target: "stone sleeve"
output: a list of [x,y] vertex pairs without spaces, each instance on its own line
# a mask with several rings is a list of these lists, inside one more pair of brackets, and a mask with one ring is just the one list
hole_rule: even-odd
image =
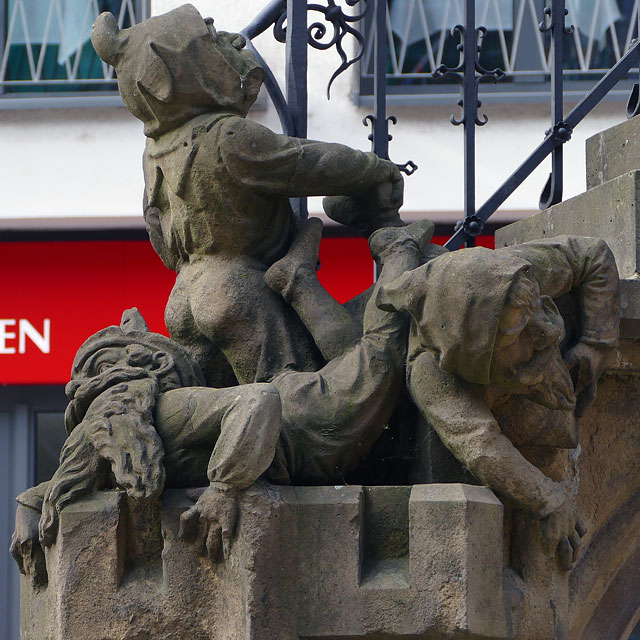
[[615,346],[618,340],[620,315],[619,288],[619,277],[614,257],[606,243],[600,239],[585,237],[559,236],[547,240],[535,241],[499,250],[511,252],[529,261],[532,266],[532,273],[540,286],[541,294],[556,298],[573,290],[578,291],[581,314],[582,333],[581,340],[587,343],[605,346]]
[[338,143],[327,143],[279,135],[254,122],[241,118],[229,118],[223,123],[220,139],[220,150],[223,161],[231,177],[248,188],[266,194],[291,197],[335,195],[357,196],[365,193],[374,185],[388,178],[388,172],[375,154],[359,151]]
[[[192,451],[211,451],[207,471],[207,477],[211,483],[243,489],[254,483],[266,470],[272,462],[280,433],[281,415],[281,405],[279,393],[272,384],[258,383],[220,389],[201,387],[190,387],[171,390],[161,395],[156,406],[156,426],[165,446],[166,456],[174,462],[183,458],[190,460],[184,453]],[[191,469],[173,469],[171,475],[190,477]]]
[[39,512],[42,510],[42,506],[46,492],[50,482],[44,482],[34,487],[32,487],[21,493],[16,497],[16,501],[21,505],[35,510]]
[[484,398],[481,387],[466,382],[454,375],[442,370],[431,352],[425,350],[410,363],[408,375],[410,392],[420,410],[446,447],[467,467],[478,480],[515,505],[538,518],[544,518],[560,507],[566,498],[564,490],[525,459],[507,437],[503,435]]

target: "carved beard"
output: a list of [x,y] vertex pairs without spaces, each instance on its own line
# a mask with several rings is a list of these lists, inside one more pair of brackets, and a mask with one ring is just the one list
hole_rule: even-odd
[[44,500],[41,533],[57,520],[55,514],[82,495],[106,487],[111,482],[125,491],[129,498],[151,500],[158,498],[163,489],[165,478],[163,444],[153,424],[153,412],[160,387],[154,376],[143,368],[116,367],[85,382],[77,389],[74,397],[75,409],[93,398],[80,423],[75,426],[62,449],[59,467],[49,484]]
[[529,399],[549,409],[574,410],[576,403],[573,383],[569,372],[562,359],[560,351],[556,345],[552,345],[541,351],[535,353],[532,359],[528,362],[515,368],[515,376],[519,383],[528,387],[522,394]]

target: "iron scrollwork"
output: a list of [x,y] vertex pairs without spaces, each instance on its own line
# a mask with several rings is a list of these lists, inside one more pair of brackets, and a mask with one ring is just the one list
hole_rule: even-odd
[[[327,0],[327,5],[309,4],[306,10],[318,12],[323,15],[323,21],[317,21],[308,26],[308,44],[318,50],[326,50],[335,47],[340,57],[341,62],[329,81],[327,88],[327,95],[329,99],[331,87],[336,78],[355,63],[362,59],[365,51],[365,38],[352,24],[357,23],[364,19],[368,12],[371,5],[371,0],[344,0],[348,6],[353,7],[363,1],[365,9],[354,15],[348,15],[343,10],[334,0]],[[286,42],[286,9],[274,24],[274,37],[280,42]],[[343,40],[348,35],[352,36],[357,42],[356,54],[350,59],[343,47]],[[329,29],[326,23],[330,24],[333,30],[330,38],[326,40]]]
[[[462,25],[455,25],[451,31],[452,36],[458,35],[460,39],[457,49],[460,53],[459,64],[455,67],[448,67],[444,64],[440,65],[431,75],[436,79],[450,77],[456,79],[461,87],[461,97],[457,104],[461,108],[462,113],[459,119],[452,115],[450,121],[454,126],[464,125],[467,119],[466,112],[468,111],[465,105],[465,78],[464,73],[466,52],[464,47],[466,28]],[[474,95],[476,103],[474,122],[478,126],[484,126],[489,121],[485,113],[478,118],[477,110],[482,104],[478,97],[479,83],[484,80],[489,80],[495,83],[505,77],[505,72],[499,68],[491,70],[487,69],[480,64],[479,55],[482,49],[483,40],[487,32],[486,27],[480,27],[475,30],[474,68],[476,73],[474,81]]]
[[[410,160],[402,164],[395,163],[398,170],[408,176],[412,175],[418,169],[418,165],[414,161]],[[372,132],[368,134],[368,138],[373,144],[374,138],[374,131],[376,123],[376,116],[372,114],[368,114],[363,118],[362,122],[365,127],[371,126]],[[395,125],[397,124],[397,120],[396,116],[392,115],[386,118],[386,122]],[[393,139],[393,135],[387,134],[387,140],[390,141]],[[389,159],[388,157],[384,159]]]

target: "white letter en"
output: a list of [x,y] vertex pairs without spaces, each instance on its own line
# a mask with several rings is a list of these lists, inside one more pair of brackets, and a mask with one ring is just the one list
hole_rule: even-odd
[[7,327],[16,323],[15,319],[0,319],[0,354],[14,354],[16,351],[15,347],[7,347],[6,342],[9,339],[15,339],[16,335],[15,332],[11,332],[7,331]]
[[28,337],[37,347],[41,352],[46,354],[50,353],[50,319],[44,319],[43,326],[43,333],[41,334],[37,331],[29,321],[25,319],[19,319],[19,353],[23,355],[26,351],[26,338]]

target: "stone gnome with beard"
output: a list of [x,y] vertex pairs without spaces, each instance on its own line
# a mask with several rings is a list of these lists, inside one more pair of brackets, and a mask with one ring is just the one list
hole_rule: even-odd
[[[531,242],[493,251],[482,248],[466,249],[442,256],[380,288],[376,300],[381,309],[405,311],[412,317],[407,370],[408,389],[418,408],[449,451],[480,481],[517,508],[544,522],[565,570],[575,562],[584,530],[568,492],[520,454],[518,446],[574,448],[578,445],[577,420],[595,397],[597,381],[618,341],[620,313],[617,270],[613,255],[605,242],[593,238],[560,236],[546,241]],[[577,309],[575,335],[569,335],[554,299],[573,294]]]
[[74,360],[71,379],[65,390],[70,400],[65,413],[65,425],[68,435],[60,456],[60,465],[51,480],[25,491],[16,498],[19,504],[11,551],[21,570],[37,583],[46,578],[44,555],[40,543],[50,545],[56,538],[59,513],[65,506],[86,495],[109,486],[119,486],[132,500],[151,501],[158,500],[165,486],[164,446],[154,426],[154,410],[159,395],[171,389],[203,384],[202,374],[198,366],[180,345],[158,334],[151,333],[136,308],[124,312],[120,327],[107,327],[89,338],[79,349]]

